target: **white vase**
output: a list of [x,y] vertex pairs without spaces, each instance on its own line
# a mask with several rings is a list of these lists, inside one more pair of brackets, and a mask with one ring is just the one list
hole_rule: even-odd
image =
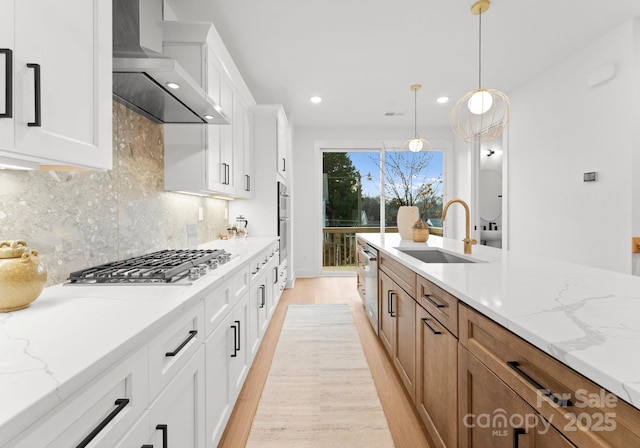
[[397,225],[399,233],[402,239],[408,240],[412,240],[413,226],[419,218],[419,210],[417,206],[400,206],[398,210],[397,217]]

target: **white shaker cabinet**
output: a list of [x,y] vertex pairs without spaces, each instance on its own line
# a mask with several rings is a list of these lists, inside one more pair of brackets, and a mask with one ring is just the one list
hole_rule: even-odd
[[201,345],[200,348],[157,399],[150,408],[136,424],[118,444],[115,448],[147,448],[158,447],[205,448],[205,435],[202,429],[205,423],[204,382],[205,359],[204,350]]
[[213,43],[217,35],[212,24],[201,22],[166,22],[163,27],[165,36],[164,51],[166,55],[176,58],[219,106],[229,121],[229,125],[201,125],[165,124],[165,186],[166,190],[205,195],[214,194],[232,197],[249,197],[251,193],[252,157],[251,121],[246,118],[248,114],[237,88],[244,81],[230,78],[229,69],[214,50],[220,46]]
[[3,84],[0,100],[0,156],[47,165],[67,165],[110,170],[112,164],[112,46],[111,1],[66,0],[61,3],[38,0],[2,1],[0,3],[0,47],[3,51],[0,60]]

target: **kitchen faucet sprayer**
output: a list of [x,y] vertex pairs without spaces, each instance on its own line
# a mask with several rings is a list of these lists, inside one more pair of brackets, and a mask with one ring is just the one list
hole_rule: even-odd
[[465,209],[465,239],[463,240],[464,244],[464,254],[472,254],[472,245],[478,244],[476,239],[470,239],[470,214],[469,207],[466,202],[461,199],[454,199],[447,202],[443,208],[442,217],[443,223],[446,218],[447,211],[449,207],[452,203],[460,203]]

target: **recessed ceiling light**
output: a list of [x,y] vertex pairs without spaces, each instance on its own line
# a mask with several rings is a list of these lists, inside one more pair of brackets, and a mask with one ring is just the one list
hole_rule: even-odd
[[310,101],[315,104],[322,102],[322,98],[319,96],[312,96],[311,98],[310,96]]
[[436,99],[436,102],[440,104],[444,104],[448,102],[450,98],[446,96],[443,96]]
[[166,86],[172,89],[179,89],[180,87],[180,85],[174,82],[168,82],[167,81]]

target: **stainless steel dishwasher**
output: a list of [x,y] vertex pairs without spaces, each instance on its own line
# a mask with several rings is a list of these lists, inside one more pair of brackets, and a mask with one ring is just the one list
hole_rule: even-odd
[[371,246],[366,245],[361,251],[364,267],[365,310],[365,311],[376,334],[378,334],[378,274],[377,261],[378,253],[376,249]]

